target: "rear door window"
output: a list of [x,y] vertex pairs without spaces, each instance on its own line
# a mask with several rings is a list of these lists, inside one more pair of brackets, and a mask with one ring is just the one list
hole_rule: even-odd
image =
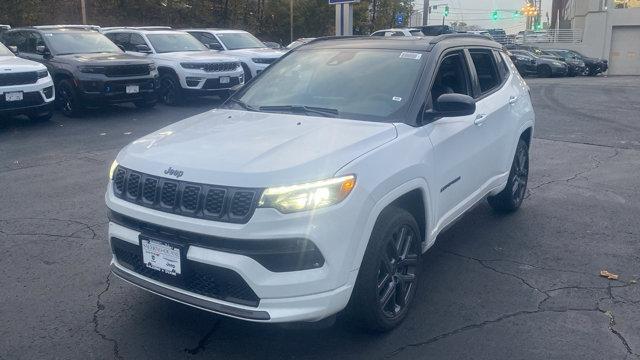
[[501,81],[492,51],[488,49],[470,49],[469,52],[470,53],[477,76],[482,96],[498,88],[501,83]]

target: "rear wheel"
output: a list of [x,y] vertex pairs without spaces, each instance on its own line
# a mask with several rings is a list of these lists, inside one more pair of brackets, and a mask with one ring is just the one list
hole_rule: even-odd
[[180,104],[184,101],[183,96],[182,88],[178,79],[174,74],[166,73],[160,76],[160,87],[159,91],[160,95],[160,100],[164,103],[171,106],[175,106]]
[[56,102],[58,107],[65,116],[70,117],[77,117],[83,114],[84,108],[80,103],[78,97],[77,92],[73,84],[68,80],[61,80],[56,86]]
[[421,245],[420,232],[415,218],[403,208],[389,207],[382,212],[375,226],[366,250],[349,306],[349,311],[359,325],[369,330],[378,331],[388,331],[399,325],[407,315],[411,303],[415,294],[419,272]]
[[520,207],[524,199],[525,194],[528,181],[529,163],[529,153],[527,144],[523,139],[519,139],[517,148],[512,165],[506,187],[497,195],[488,197],[488,202],[493,209],[503,212],[514,212]]

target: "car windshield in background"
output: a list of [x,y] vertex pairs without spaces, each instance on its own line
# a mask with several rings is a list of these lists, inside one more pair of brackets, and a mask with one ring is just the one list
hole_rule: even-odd
[[311,49],[297,51],[285,57],[237,94],[227,105],[257,111],[294,112],[317,116],[328,116],[371,121],[394,121],[401,117],[412,96],[426,57],[424,53],[393,50],[365,49]]
[[50,50],[57,55],[73,54],[92,53],[120,53],[123,51],[106,37],[100,33],[94,32],[55,32],[53,33],[44,33],[45,39],[48,39]]
[[424,35],[421,30],[410,30],[410,34],[413,36],[424,36]]
[[184,34],[148,34],[147,37],[151,43],[151,44],[157,53],[165,53],[189,51],[207,51],[209,49],[191,35],[186,33]]
[[247,33],[219,33],[217,35],[224,45],[228,50],[244,49],[253,48],[264,48],[267,46],[252,35]]
[[13,56],[14,54],[6,47],[1,43],[0,44],[0,56]]

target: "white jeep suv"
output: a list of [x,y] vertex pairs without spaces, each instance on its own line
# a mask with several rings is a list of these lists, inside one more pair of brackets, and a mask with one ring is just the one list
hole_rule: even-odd
[[224,98],[244,84],[244,73],[238,58],[222,55],[212,51],[186,32],[172,30],[164,28],[149,28],[109,28],[103,31],[106,36],[128,53],[135,55],[147,57],[155,62],[160,74],[160,100],[169,105],[175,105],[180,103],[189,95],[218,95]]
[[220,51],[225,54],[239,58],[243,67],[245,75],[245,81],[249,80],[266,69],[271,64],[281,57],[285,52],[280,50],[275,50],[268,47],[261,41],[248,32],[240,30],[216,29],[185,29],[185,30],[211,49]]
[[381,331],[393,328],[405,317],[419,285],[421,254],[432,246],[440,232],[480,201],[488,197],[490,205],[500,211],[514,211],[522,204],[528,179],[528,154],[535,120],[528,88],[499,44],[478,36],[450,34],[436,37],[376,37],[315,40],[292,51],[235,94],[221,108],[202,113],[149,134],[122,149],[111,167],[106,199],[110,220],[108,235],[113,254],[111,269],[119,277],[154,293],[191,306],[240,319],[265,322],[312,322],[327,318],[347,308],[364,326]]
[[0,42],[0,115],[27,115],[31,120],[40,121],[49,120],[52,116],[52,109],[55,96],[53,81],[46,67],[40,63],[16,57],[12,52]]

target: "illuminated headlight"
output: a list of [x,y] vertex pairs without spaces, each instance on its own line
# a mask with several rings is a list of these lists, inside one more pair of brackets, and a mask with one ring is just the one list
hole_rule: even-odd
[[105,68],[100,66],[80,66],[79,69],[80,72],[85,73],[101,74],[104,73]]
[[37,74],[39,79],[44,78],[46,78],[48,75],[48,71],[46,70],[40,70],[36,72],[38,73]]
[[153,64],[148,64],[149,68],[149,71],[152,72],[156,70],[157,69],[156,65],[152,63]]
[[186,69],[204,69],[205,64],[197,63],[180,63],[181,66]]
[[118,162],[115,160],[114,160],[111,165],[109,171],[108,175],[110,180],[113,180],[114,175],[115,171],[116,170],[118,166]]
[[252,60],[254,63],[261,64],[269,64],[273,62],[273,59],[267,58],[252,58]]
[[356,178],[352,175],[345,176],[309,183],[290,186],[267,188],[263,193],[258,203],[258,207],[265,208],[274,208],[283,213],[290,213],[315,209],[330,206],[341,202],[348,196],[355,186],[356,182]]

